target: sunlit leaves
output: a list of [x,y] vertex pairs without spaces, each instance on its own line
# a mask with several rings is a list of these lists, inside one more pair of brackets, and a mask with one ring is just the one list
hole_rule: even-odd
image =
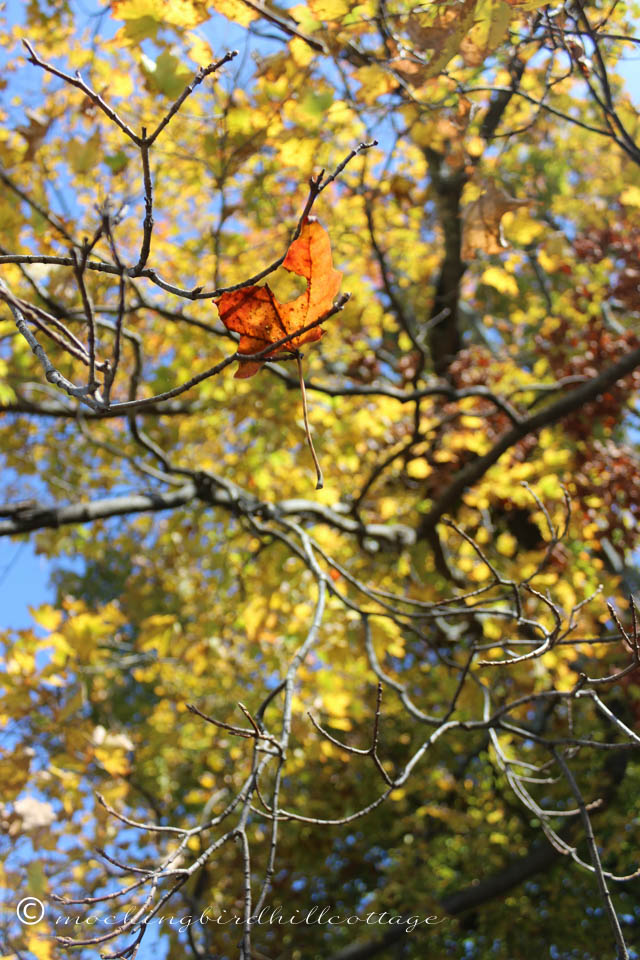
[[208,15],[207,3],[203,0],[134,0],[112,0],[111,5],[112,16],[125,22],[123,37],[127,43],[138,43],[147,38],[155,36],[158,30],[165,27],[181,29],[191,29],[206,20]]
[[[491,1],[396,6],[321,0],[261,13],[238,0],[115,3],[94,44],[91,26],[68,41],[69,24],[28,6],[26,32],[72,74],[78,67],[137,133],[155,124],[227,38],[240,35],[249,55],[188,99],[150,154],[155,219],[150,262],[164,282],[189,293],[177,299],[150,276],[134,276],[144,212],[144,176],[138,152],[91,101],[61,83],[38,80],[38,101],[23,91],[24,60],[9,48],[7,113],[0,138],[3,168],[43,209],[3,191],[1,248],[69,257],[70,241],[94,236],[105,195],[129,205],[113,236],[125,272],[127,308],[118,400],[167,390],[234,352],[261,352],[278,363],[248,383],[263,362],[241,360],[238,379],[211,377],[157,415],[144,407],[136,418],[51,416],[58,397],[6,316],[1,347],[4,504],[31,497],[48,505],[174,488],[197,477],[202,495],[178,510],[40,531],[37,544],[49,556],[72,554],[75,566],[56,577],[57,602],[34,613],[34,628],[5,637],[0,716],[12,725],[0,766],[13,825],[27,796],[36,794],[59,815],[47,828],[48,843],[75,844],[75,873],[63,874],[52,857],[42,872],[65,893],[97,893],[99,869],[78,849],[82,842],[118,844],[118,827],[93,801],[93,788],[130,814],[190,825],[219,812],[250,771],[250,746],[186,713],[188,701],[232,724],[247,722],[236,702],[253,712],[283,677],[313,618],[317,587],[301,553],[264,531],[283,502],[312,502],[277,529],[289,538],[297,523],[316,540],[330,603],[316,643],[297,672],[283,802],[304,815],[325,817],[370,803],[384,787],[368,757],[352,757],[317,733],[306,711],[345,742],[365,750],[370,741],[377,683],[357,610],[338,599],[359,600],[354,583],[420,603],[399,623],[386,611],[371,617],[373,651],[386,678],[379,731],[385,769],[398,772],[426,732],[402,701],[409,695],[427,716],[445,717],[474,642],[489,664],[530,648],[529,621],[553,630],[548,593],[566,626],[573,608],[603,582],[607,596],[620,592],[612,562],[632,564],[640,502],[633,438],[635,378],[626,376],[579,410],[508,445],[492,468],[464,489],[448,511],[485,554],[442,523],[435,542],[410,540],[433,504],[524,419],[535,415],[637,347],[638,180],[635,166],[595,130],[603,123],[562,31],[569,8],[535,17],[536,3]],[[406,880],[436,894],[503,865],[507,846],[526,855],[534,834],[485,744],[486,730],[439,740],[410,780],[360,825],[312,832],[308,824],[282,823],[278,896],[303,877],[309,897],[322,898],[326,863],[336,863],[344,898],[409,909]],[[593,642],[558,647],[516,669],[472,664],[451,716],[476,721],[484,709],[482,686],[498,699],[573,688],[584,668],[604,672],[630,652]],[[87,338],[81,299],[64,265],[2,265],[6,281]],[[457,250],[460,348],[435,379],[428,335],[448,314],[433,311],[443,260]],[[375,136],[381,143],[349,164],[315,202],[319,223],[305,223],[278,273],[212,301],[213,291],[243,282],[283,255],[304,208],[310,177],[334,169],[360,141]],[[289,356],[302,346],[313,394],[310,414],[328,479],[322,492],[310,492],[299,436],[299,398]],[[467,588],[490,591],[491,563],[508,582],[533,576],[520,623],[506,614],[513,595],[461,599],[459,622],[430,607]],[[120,277],[95,271],[88,279],[101,351],[112,342]],[[520,956],[503,913],[486,904],[474,920],[478,950]],[[238,896],[236,851],[222,851],[213,871],[197,880],[205,895],[227,910]],[[329,312],[340,289],[353,294],[341,317],[273,349],[272,344]],[[612,627],[599,600],[579,611],[579,629],[596,641]],[[549,525],[564,522],[563,483],[574,505],[564,542],[553,543]],[[268,849],[268,830],[255,813],[256,871]],[[408,540],[377,540],[370,528],[402,525]],[[438,200],[467,182],[447,224]],[[540,719],[528,702],[511,712],[513,722],[533,725]],[[484,122],[500,94],[509,94],[497,128]],[[262,945],[264,955],[294,955],[289,941]],[[524,891],[512,896],[538,942]],[[545,880],[563,910],[573,890]],[[619,6],[611,12],[610,34],[627,29]],[[275,730],[281,702],[274,696],[264,721]],[[299,932],[302,955],[326,948]],[[42,403],[49,412],[37,418],[12,411]],[[101,239],[93,255],[109,263],[114,251]],[[233,514],[223,502],[238,486],[243,497]],[[606,813],[614,833],[624,818],[613,803]],[[621,115],[632,132],[638,119],[625,99]],[[182,956],[184,947],[168,932],[169,957]],[[233,946],[213,943],[209,952],[232,955]],[[539,761],[535,742],[519,756]],[[567,729],[546,719],[553,737]],[[632,685],[622,691],[635,710]]]

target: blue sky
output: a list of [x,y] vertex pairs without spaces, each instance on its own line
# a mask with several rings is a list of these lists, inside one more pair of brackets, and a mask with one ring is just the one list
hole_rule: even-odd
[[16,628],[28,627],[32,621],[27,606],[36,606],[51,599],[51,591],[48,585],[50,565],[46,558],[36,556],[33,542],[27,539],[13,540],[1,538],[0,546],[0,630],[7,627]]

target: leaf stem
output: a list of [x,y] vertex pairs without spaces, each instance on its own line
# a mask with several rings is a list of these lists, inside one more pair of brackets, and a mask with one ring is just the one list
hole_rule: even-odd
[[296,359],[302,398],[302,403],[304,423],[306,435],[316,471],[317,477],[316,489],[322,489],[324,484],[323,473],[314,448],[309,425],[306,392],[300,354],[297,354]]

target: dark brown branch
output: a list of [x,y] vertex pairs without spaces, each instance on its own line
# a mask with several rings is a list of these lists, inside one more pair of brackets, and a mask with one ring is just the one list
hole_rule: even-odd
[[51,213],[39,204],[23,190],[14,183],[4,170],[0,169],[0,180],[22,200],[26,203],[49,223],[67,242],[75,245],[73,238],[66,229],[64,225],[55,215]]
[[130,273],[132,277],[137,276],[146,266],[150,252],[152,231],[154,223],[153,214],[153,185],[151,176],[149,156],[150,144],[146,136],[146,128],[142,127],[143,142],[140,148],[143,171],[145,214],[143,225],[143,235],[138,262]]
[[[557,863],[568,856],[569,851],[555,847],[544,837],[532,845],[528,853],[510,860],[496,872],[475,881],[458,891],[438,897],[434,910],[440,921],[447,917],[457,917],[476,909],[484,904],[507,894],[535,875],[549,871]],[[406,936],[406,928],[401,925],[380,938],[353,944],[334,954],[329,960],[368,960],[377,956]],[[602,812],[611,802],[624,778],[627,763],[623,759],[622,766],[606,761],[603,772],[607,780],[598,810]],[[577,821],[568,822],[556,835],[566,844],[570,844],[577,831]],[[429,926],[419,926],[411,935],[415,937],[419,931],[428,936]]]
[[323,43],[310,37],[306,34],[300,31],[296,22],[288,18],[284,11],[276,13],[275,11],[269,9],[259,0],[242,0],[247,6],[257,12],[269,22],[276,26],[289,36],[293,37],[297,37],[302,40],[309,46],[316,51],[320,53],[327,53],[327,49]]
[[[543,841],[538,845],[533,846],[529,853],[503,867],[497,872],[455,893],[441,899],[439,905],[444,916],[437,915],[438,920],[462,915],[497,897],[505,894],[531,877],[550,868],[563,856],[547,842]],[[401,926],[391,930],[381,938],[355,943],[334,954],[329,960],[368,960],[379,955],[401,939],[407,936],[405,926]],[[429,928],[416,927],[413,936],[420,930],[428,934]]]
[[[309,193],[304,207],[285,252],[261,271],[239,283],[210,290],[203,290],[201,285],[189,290],[178,287],[163,280],[153,269],[146,268],[134,273],[134,275],[146,278],[167,292],[192,301],[217,298],[226,292],[233,292],[255,284],[271,274],[284,262],[290,244],[299,237],[302,227],[318,196],[342,171],[353,158],[376,144],[376,140],[361,144],[349,153],[346,157],[328,177],[324,177],[324,171],[317,177],[312,177],[309,182]],[[74,263],[71,257],[41,256],[18,254],[0,256],[0,263],[33,264],[52,264],[73,267]],[[87,260],[85,267],[89,270],[120,276],[122,269],[110,262]]]
[[139,146],[141,142],[140,138],[103,99],[100,95],[84,82],[79,73],[74,76],[67,74],[39,58],[28,40],[23,39],[23,43],[28,52],[28,61],[82,91],[86,97],[94,103],[135,143]]
[[[147,138],[143,132],[144,141],[149,148],[151,146],[170,121],[180,109],[185,100],[189,97],[195,88],[208,76],[215,72],[226,63],[232,61],[238,54],[237,50],[229,51],[219,60],[199,69],[191,83],[187,85],[183,91],[171,107],[166,115],[160,122],[153,133]],[[140,138],[139,145],[142,146],[142,138]]]
[[456,475],[450,485],[434,504],[424,517],[418,529],[418,538],[424,538],[446,512],[455,507],[466,488],[478,481],[500,458],[509,449],[526,436],[537,432],[544,427],[557,423],[566,416],[597,397],[640,365],[640,347],[629,353],[598,376],[582,384],[555,402],[532,416],[522,420],[501,437],[490,451],[470,462]]
[[526,64],[516,55],[512,60],[509,66],[512,80],[511,88],[504,88],[498,91],[492,98],[480,128],[480,135],[486,140],[492,139],[513,96],[517,90]]
[[425,153],[436,198],[437,211],[444,238],[444,257],[441,264],[432,308],[427,328],[427,339],[434,369],[438,376],[446,377],[450,364],[460,349],[461,341],[459,326],[459,296],[460,284],[465,268],[461,255],[462,239],[462,221],[460,213],[461,198],[468,176],[465,168],[454,171],[446,164],[444,155],[427,147]]

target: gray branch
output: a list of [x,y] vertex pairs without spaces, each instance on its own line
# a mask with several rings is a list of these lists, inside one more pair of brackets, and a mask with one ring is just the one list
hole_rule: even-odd
[[219,481],[208,475],[202,475],[197,482],[187,482],[177,490],[114,497],[63,506],[39,504],[36,500],[12,505],[0,505],[0,515],[8,518],[0,522],[0,536],[12,536],[36,530],[90,522],[116,516],[173,509],[196,501],[224,508],[238,514],[276,518],[293,517],[327,524],[343,532],[360,534],[372,550],[381,542],[398,547],[415,543],[415,533],[411,528],[398,524],[361,524],[346,514],[348,507],[339,503],[333,508],[302,499],[285,500],[278,504],[269,504],[261,501],[234,484]]
[[[115,497],[64,506],[45,506],[33,501],[25,504],[21,509],[13,510],[10,518],[0,522],[0,536],[9,536],[36,530],[84,523],[116,516],[173,509],[194,500],[196,496],[196,487],[192,484],[187,484],[180,489],[173,491]],[[0,506],[0,515],[8,513],[10,508]]]

